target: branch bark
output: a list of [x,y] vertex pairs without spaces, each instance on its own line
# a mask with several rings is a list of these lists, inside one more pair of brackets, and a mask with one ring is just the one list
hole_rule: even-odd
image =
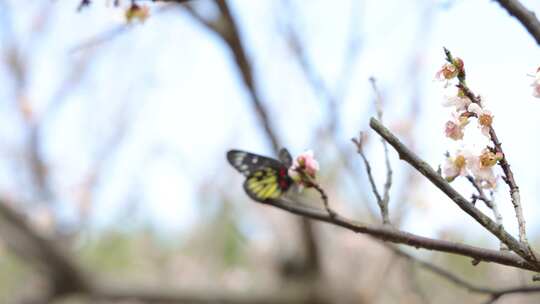
[[533,37],[540,46],[540,22],[536,16],[535,13],[529,10],[518,1],[516,0],[494,0],[497,2],[512,16],[514,16],[526,29]]
[[393,228],[393,227],[381,225],[371,225],[349,219],[339,215],[332,217],[323,209],[308,207],[298,202],[283,198],[275,200],[267,200],[261,204],[269,205],[287,211],[294,214],[345,228],[354,232],[366,234],[382,240],[398,244],[404,244],[414,247],[460,255],[472,258],[476,261],[494,262],[500,264],[527,270],[540,271],[540,266],[530,262],[515,254],[510,252],[503,252],[496,250],[487,249],[455,242],[435,239],[421,236]]

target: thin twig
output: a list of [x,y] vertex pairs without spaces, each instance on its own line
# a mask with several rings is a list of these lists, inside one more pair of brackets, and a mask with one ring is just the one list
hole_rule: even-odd
[[362,131],[357,139],[352,137],[351,141],[356,145],[358,154],[360,155],[364,163],[368,179],[380,210],[383,222],[383,224],[389,224],[389,219],[387,207],[388,206],[383,203],[383,199],[380,194],[378,190],[372,174],[371,166],[363,150],[363,139],[364,137]]
[[324,207],[325,209],[328,213],[331,218],[335,217],[337,214],[334,210],[330,208],[328,200],[328,197],[325,192],[319,184],[315,183],[311,183],[310,186],[311,187],[318,191],[323,201]]
[[321,198],[323,202],[323,205],[325,209],[328,213],[330,217],[334,218],[337,214],[334,210],[330,208],[327,195],[323,188],[310,176],[305,172],[303,168],[299,167],[300,168],[295,168],[295,170],[299,175],[302,182],[306,188],[313,188],[318,192],[319,192]]
[[[390,200],[389,194],[392,184],[392,176],[393,174],[389,158],[389,153],[387,143],[382,137],[381,140],[383,146],[385,162],[386,170],[386,180],[384,185],[383,198],[381,203],[386,211],[386,218],[383,217],[385,224],[390,224],[388,212],[389,198]],[[374,77],[370,77],[370,81],[372,85],[372,88],[376,96],[375,101],[376,112],[378,119],[382,122],[383,117],[383,113],[382,96],[376,84],[376,81]]]
[[[497,203],[494,199],[493,190],[491,193],[491,198],[487,197],[484,190],[478,183],[473,176],[469,175],[466,178],[472,185],[476,190],[479,194],[473,194],[472,198],[473,200],[473,205],[476,200],[480,200],[484,202],[486,206],[492,210],[495,221],[497,224],[504,228],[503,223],[503,219],[501,214],[498,209]],[[505,244],[501,242],[500,247],[501,250],[508,250]]]
[[371,118],[370,123],[371,128],[377,132],[381,136],[397,151],[401,159],[407,162],[422,174],[449,197],[455,203],[464,211],[495,236],[512,250],[525,259],[539,265],[531,255],[528,248],[525,244],[521,243],[491,219],[475,208],[475,206],[466,199],[458,192],[426,162],[422,160],[399,141],[400,140],[378,121],[374,118]]
[[491,201],[487,197],[485,194],[484,190],[483,190],[474,178],[473,176],[469,175],[465,177],[467,178],[467,179],[475,189],[478,193],[478,195],[474,195],[474,198],[483,201],[486,205],[486,206],[490,208],[491,210],[493,207]]

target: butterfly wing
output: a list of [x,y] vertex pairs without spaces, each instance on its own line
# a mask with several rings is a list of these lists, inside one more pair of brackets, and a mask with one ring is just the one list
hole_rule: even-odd
[[[294,183],[287,173],[288,168],[285,164],[277,160],[270,158],[247,152],[238,150],[232,150],[227,153],[227,158],[230,164],[241,173],[247,177],[244,183],[244,189],[251,198],[257,201],[263,201],[267,199],[274,199],[279,197]],[[287,155],[290,159],[289,153],[285,150],[280,151],[280,158],[284,157],[287,162]]]
[[283,192],[280,186],[279,179],[278,171],[274,168],[270,167],[266,167],[258,170],[254,172],[248,177],[244,183],[244,189],[249,196],[253,199],[257,201],[263,201],[267,199],[274,199],[279,197]]
[[262,168],[273,167],[275,168],[283,165],[280,162],[274,159],[259,155],[244,151],[238,150],[231,150],[227,152],[227,159],[232,166],[245,176],[248,177],[254,172]]

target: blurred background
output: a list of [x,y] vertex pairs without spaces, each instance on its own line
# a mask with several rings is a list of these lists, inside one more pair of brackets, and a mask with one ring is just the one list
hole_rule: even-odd
[[[494,123],[521,190],[530,240],[538,245],[540,212],[537,201],[540,180],[537,161],[540,104],[530,89],[540,53],[537,44],[524,28],[494,1],[257,0],[215,1],[197,0],[182,5],[171,1],[138,1],[135,13],[131,1],[28,1],[0,0],[0,200],[18,212],[41,237],[62,248],[76,265],[108,287],[121,283],[125,290],[145,291],[157,295],[184,296],[171,302],[192,303],[481,303],[487,296],[466,291],[401,258],[370,237],[320,223],[310,223],[286,212],[251,202],[242,190],[243,177],[226,162],[225,152],[234,148],[274,157],[276,147],[286,146],[294,156],[311,148],[321,165],[319,180],[329,196],[331,205],[342,215],[370,223],[381,222],[363,164],[350,139],[366,131],[366,153],[381,189],[385,176],[384,157],[378,137],[369,131],[368,120],[375,115],[375,92],[368,78],[374,77],[382,100],[385,124],[409,146],[435,168],[444,163],[444,153],[461,147],[444,137],[444,126],[452,110],[441,105],[449,91],[433,79],[444,62],[443,46],[465,61],[469,87],[482,96],[495,118]],[[434,187],[390,152],[395,179],[390,194],[390,218],[395,226],[413,233],[497,249],[499,243]],[[60,266],[38,257],[48,251],[33,246],[5,220],[0,226],[0,304],[61,294],[66,282],[54,276]],[[418,258],[435,263],[480,286],[505,287],[530,283],[530,273],[487,263],[472,267],[470,259],[403,247]],[[501,182],[495,194],[507,229],[516,235],[517,227],[506,185]],[[140,299],[74,296],[50,298],[56,303],[147,303]],[[540,296],[505,296],[499,303],[538,303]],[[454,185],[468,198],[474,191],[468,183],[457,180]],[[464,141],[473,146],[486,145],[473,134]],[[539,1],[522,1],[530,9],[540,13]],[[318,204],[317,194],[308,190],[302,194]],[[479,206],[489,216],[491,210]]]

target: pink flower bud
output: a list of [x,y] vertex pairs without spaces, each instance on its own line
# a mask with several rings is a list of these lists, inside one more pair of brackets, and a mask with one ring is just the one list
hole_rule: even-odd
[[309,179],[314,179],[318,170],[319,172],[319,166],[318,162],[314,159],[313,151],[309,150],[297,156],[289,170],[288,174],[295,182],[301,185],[309,185]]

